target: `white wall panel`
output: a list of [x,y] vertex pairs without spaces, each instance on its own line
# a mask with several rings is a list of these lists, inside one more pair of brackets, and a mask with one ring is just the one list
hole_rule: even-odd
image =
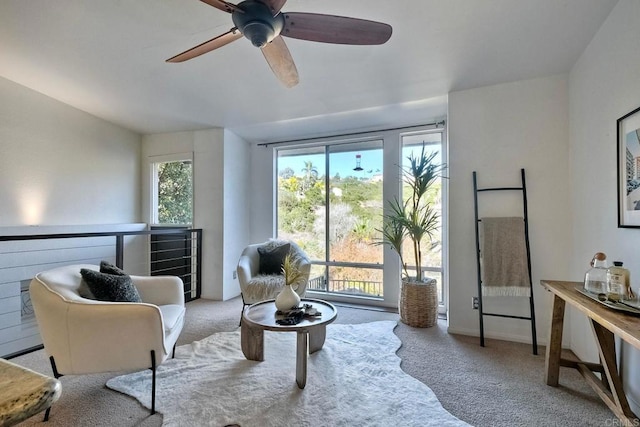
[[240,289],[238,281],[233,274],[236,270],[237,264],[241,253],[250,242],[250,211],[251,201],[255,193],[250,185],[251,171],[249,144],[232,132],[225,130],[224,135],[224,186],[223,190],[224,206],[224,232],[223,273],[222,277],[223,287],[223,299],[229,299],[240,295]]
[[[472,297],[477,295],[477,276],[472,171],[478,171],[479,187],[520,186],[520,168],[526,171],[533,283],[539,343],[546,343],[551,300],[538,283],[540,279],[567,277],[571,235],[570,196],[568,164],[568,96],[567,75],[504,84],[451,93],[449,97],[449,244],[450,299],[449,314],[449,331],[471,335],[479,335],[478,311],[472,309]],[[483,193],[479,195],[480,216],[522,216],[522,192],[504,194]],[[531,342],[530,321],[485,317],[485,336],[518,341]],[[485,311],[528,316],[528,298],[495,297],[484,299]]]
[[0,179],[0,226],[129,223],[139,221],[140,136],[5,79],[0,79]]
[[[618,118],[640,106],[640,26],[640,3],[636,0],[620,0],[576,64],[570,74],[570,118],[571,190],[573,240],[570,252],[570,271],[566,279],[582,280],[591,258],[595,252],[601,251],[607,253],[608,263],[620,259],[631,272],[632,285],[636,290],[640,285],[640,259],[637,254],[640,246],[640,229],[617,229],[616,122]],[[622,343],[622,372],[624,386],[634,411],[640,414],[640,351]],[[571,314],[571,348],[581,359],[597,362],[598,356],[590,326],[584,315],[572,309]]]

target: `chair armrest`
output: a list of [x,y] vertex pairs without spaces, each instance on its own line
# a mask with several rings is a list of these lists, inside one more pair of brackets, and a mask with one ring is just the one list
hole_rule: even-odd
[[70,356],[69,366],[60,366],[62,374],[71,374],[105,372],[134,369],[144,369],[151,366],[150,350],[154,350],[157,364],[161,363],[168,355],[164,345],[164,326],[161,312],[156,305],[141,303],[120,303],[104,302],[88,304],[80,302],[68,302],[68,319],[67,343]]
[[251,259],[248,255],[244,255],[240,257],[237,268],[238,278],[241,287],[247,284],[251,280],[253,276],[252,271]]
[[184,285],[182,281],[178,276],[130,276],[138,291],[143,302],[156,305],[167,305],[169,304],[184,305]]

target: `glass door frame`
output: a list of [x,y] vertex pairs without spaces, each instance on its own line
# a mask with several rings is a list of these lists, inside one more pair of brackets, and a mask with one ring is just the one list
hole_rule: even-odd
[[[402,136],[424,132],[442,132],[442,159],[445,164],[448,160],[448,148],[445,121],[440,121],[436,124],[415,126],[321,138],[306,139],[302,141],[293,141],[276,145],[274,152],[274,220],[273,224],[274,236],[278,236],[278,194],[277,179],[278,169],[277,160],[279,151],[296,148],[309,148],[323,146],[382,140],[383,154],[383,215],[391,213],[387,201],[396,198],[400,199],[402,195],[401,165],[402,161]],[[383,264],[379,265],[317,260],[311,264],[322,265],[326,268],[333,266],[341,266],[383,269],[383,299],[322,293],[308,291],[308,295],[337,302],[358,303],[374,306],[389,307],[397,307],[400,289],[401,269],[399,256],[387,244],[383,248]],[[443,179],[442,186],[442,297],[441,311],[446,311],[448,301],[448,179]],[[329,169],[329,159],[325,148],[325,167],[328,175]],[[329,192],[326,188],[328,177],[325,181],[325,202],[328,206]],[[329,234],[325,238],[325,251],[329,249]],[[327,209],[326,215],[330,215]]]

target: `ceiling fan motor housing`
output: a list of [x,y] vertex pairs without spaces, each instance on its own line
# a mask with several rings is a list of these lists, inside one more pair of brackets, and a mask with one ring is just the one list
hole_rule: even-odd
[[279,13],[274,17],[268,6],[258,1],[252,0],[246,0],[237,5],[243,12],[237,11],[233,12],[232,19],[235,25],[246,38],[250,40],[253,45],[260,48],[264,47],[268,43],[272,41],[275,37],[279,35],[284,25],[284,16]]

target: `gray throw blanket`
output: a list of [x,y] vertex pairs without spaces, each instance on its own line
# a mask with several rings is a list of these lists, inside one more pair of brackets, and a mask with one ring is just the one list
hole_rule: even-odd
[[481,246],[482,296],[530,296],[531,290],[527,263],[524,227],[524,219],[520,217],[490,217],[481,219],[481,237],[480,242]]

